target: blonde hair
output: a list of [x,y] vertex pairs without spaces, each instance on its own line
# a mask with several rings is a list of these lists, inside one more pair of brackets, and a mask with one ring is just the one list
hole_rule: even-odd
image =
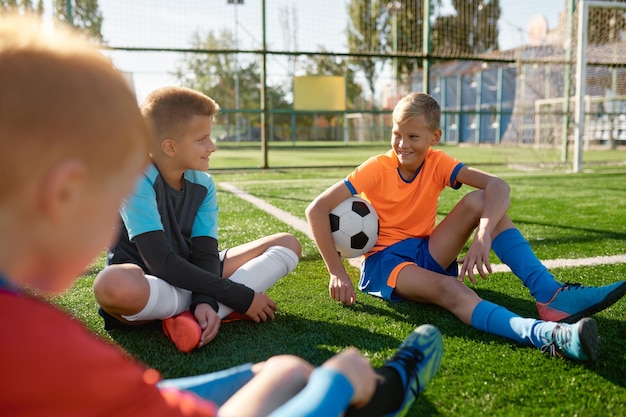
[[155,132],[156,147],[160,146],[161,141],[167,138],[177,139],[186,132],[188,123],[193,116],[207,116],[212,117],[218,113],[220,108],[218,104],[211,98],[202,93],[192,89],[184,87],[177,87],[171,86],[158,89],[151,92],[144,100],[141,106],[141,111],[144,117],[152,126]]
[[425,93],[417,92],[413,92],[403,97],[396,105],[392,115],[394,123],[399,124],[420,116],[422,116],[427,124],[434,130],[439,129],[440,127],[441,110],[437,101],[431,96]]
[[67,28],[60,26],[51,27],[31,16],[5,15],[0,18],[0,144],[3,150],[0,154],[0,203],[12,197],[24,183],[41,176],[57,161],[73,158],[82,161],[87,169],[87,178],[101,180],[126,163],[139,151],[147,156],[151,132],[141,116],[136,99],[127,81],[99,51],[84,38]]

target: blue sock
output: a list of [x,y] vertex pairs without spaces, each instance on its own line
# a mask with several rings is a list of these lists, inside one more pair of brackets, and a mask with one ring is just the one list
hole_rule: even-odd
[[557,290],[562,286],[547,269],[536,256],[528,243],[517,228],[512,228],[504,231],[494,238],[492,244],[492,248],[494,252],[505,264],[509,266],[515,275],[520,278],[524,286],[529,289],[531,294],[538,302],[545,303],[551,300]]
[[220,406],[224,404],[230,397],[254,377],[252,369],[252,363],[248,363],[220,371],[207,374],[163,380],[158,383],[159,388],[177,388],[175,389],[190,391],[205,399],[207,399]]
[[529,344],[535,347],[539,348],[546,343],[546,334],[550,334],[556,325],[556,323],[521,317],[502,307],[488,301],[482,300],[476,307],[472,313],[471,322],[472,326],[483,331],[505,337],[520,343]]

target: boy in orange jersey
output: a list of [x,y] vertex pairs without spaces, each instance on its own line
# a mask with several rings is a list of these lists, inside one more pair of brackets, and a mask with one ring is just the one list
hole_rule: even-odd
[[[145,169],[152,132],[145,123],[124,77],[84,38],[59,27],[51,28],[32,18],[0,15],[0,145],[0,246],[0,414],[10,416],[151,416],[217,416],[223,416],[329,416],[341,413],[350,405],[363,406],[385,386],[401,393],[396,403],[383,399],[390,411],[408,403],[435,375],[441,356],[441,335],[433,326],[423,325],[410,334],[387,364],[376,371],[354,348],[334,356],[317,369],[295,356],[276,356],[256,365],[245,365],[215,374],[161,381],[158,372],[139,365],[117,347],[94,336],[78,322],[40,298],[37,293],[52,294],[65,290],[114,236],[120,202],[132,189],[136,177]],[[382,371],[388,376],[381,384]]]
[[[345,179],[328,188],[307,207],[306,214],[317,245],[330,274],[329,290],[332,298],[347,305],[355,301],[354,287],[334,247],[329,221],[329,211],[351,195],[361,194],[369,200],[379,215],[380,231],[376,245],[362,260],[359,290],[391,301],[408,300],[439,305],[447,309],[465,323],[477,328],[577,360],[596,360],[598,348],[597,326],[593,320],[585,317],[611,305],[626,293],[626,282],[622,281],[598,288],[557,282],[537,258],[507,214],[510,202],[508,184],[497,177],[467,166],[439,150],[431,149],[441,140],[440,107],[432,97],[423,93],[412,93],[401,99],[393,111],[393,127],[390,152],[370,158],[362,164]],[[490,271],[489,254],[491,249],[522,281],[537,301],[540,320],[522,318],[504,308],[484,300],[463,283],[466,275],[475,283],[475,269],[483,279]],[[438,198],[444,187],[459,188],[463,183],[478,189],[463,197],[453,210],[435,227]],[[475,237],[466,255],[461,260],[460,274],[457,267],[457,257],[473,232]]]

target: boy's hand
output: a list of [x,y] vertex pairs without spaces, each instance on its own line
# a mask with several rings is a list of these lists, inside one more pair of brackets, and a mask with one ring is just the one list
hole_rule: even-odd
[[351,401],[351,405],[358,407],[366,405],[371,399],[376,388],[376,375],[368,359],[362,356],[356,348],[350,348],[332,357],[325,362],[321,367],[334,369],[346,377],[352,386],[354,391]]
[[339,275],[331,274],[329,282],[329,292],[331,298],[344,304],[345,305],[350,306],[356,301],[356,297],[354,287],[348,275]]
[[199,324],[202,329],[202,333],[198,348],[199,348],[207,344],[217,336],[221,322],[221,321],[217,313],[209,304],[201,303],[196,306],[194,315]]
[[274,313],[277,309],[276,303],[269,297],[265,294],[255,292],[253,300],[249,308],[244,314],[249,317],[257,323],[266,321],[274,318]]
[[487,234],[474,239],[466,255],[457,261],[462,264],[462,265],[459,275],[459,280],[464,281],[466,274],[472,283],[476,283],[474,272],[475,269],[481,277],[485,280],[487,279],[487,272],[492,274],[492,269],[489,258],[489,255],[491,247],[491,239]]

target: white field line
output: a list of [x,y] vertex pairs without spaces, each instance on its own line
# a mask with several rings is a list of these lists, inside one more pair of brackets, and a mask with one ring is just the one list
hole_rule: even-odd
[[[264,200],[253,196],[229,183],[223,182],[216,184],[221,188],[229,192],[250,203],[287,224],[297,230],[305,234],[311,239],[313,239],[307,222],[295,216],[268,203]],[[588,266],[612,264],[626,263],[626,253],[621,255],[603,256],[573,259],[561,259],[545,260],[541,262],[549,269],[564,268],[582,266]],[[510,268],[506,265],[502,264],[494,264],[492,267],[493,272],[511,272]],[[358,269],[360,266],[360,258],[349,259],[349,263]]]
[[312,239],[312,236],[307,222],[293,215],[270,204],[264,200],[256,197],[240,189],[229,183],[223,182],[216,184],[221,188],[252,204],[262,210],[270,214],[288,225],[301,232],[305,233],[308,237]]

